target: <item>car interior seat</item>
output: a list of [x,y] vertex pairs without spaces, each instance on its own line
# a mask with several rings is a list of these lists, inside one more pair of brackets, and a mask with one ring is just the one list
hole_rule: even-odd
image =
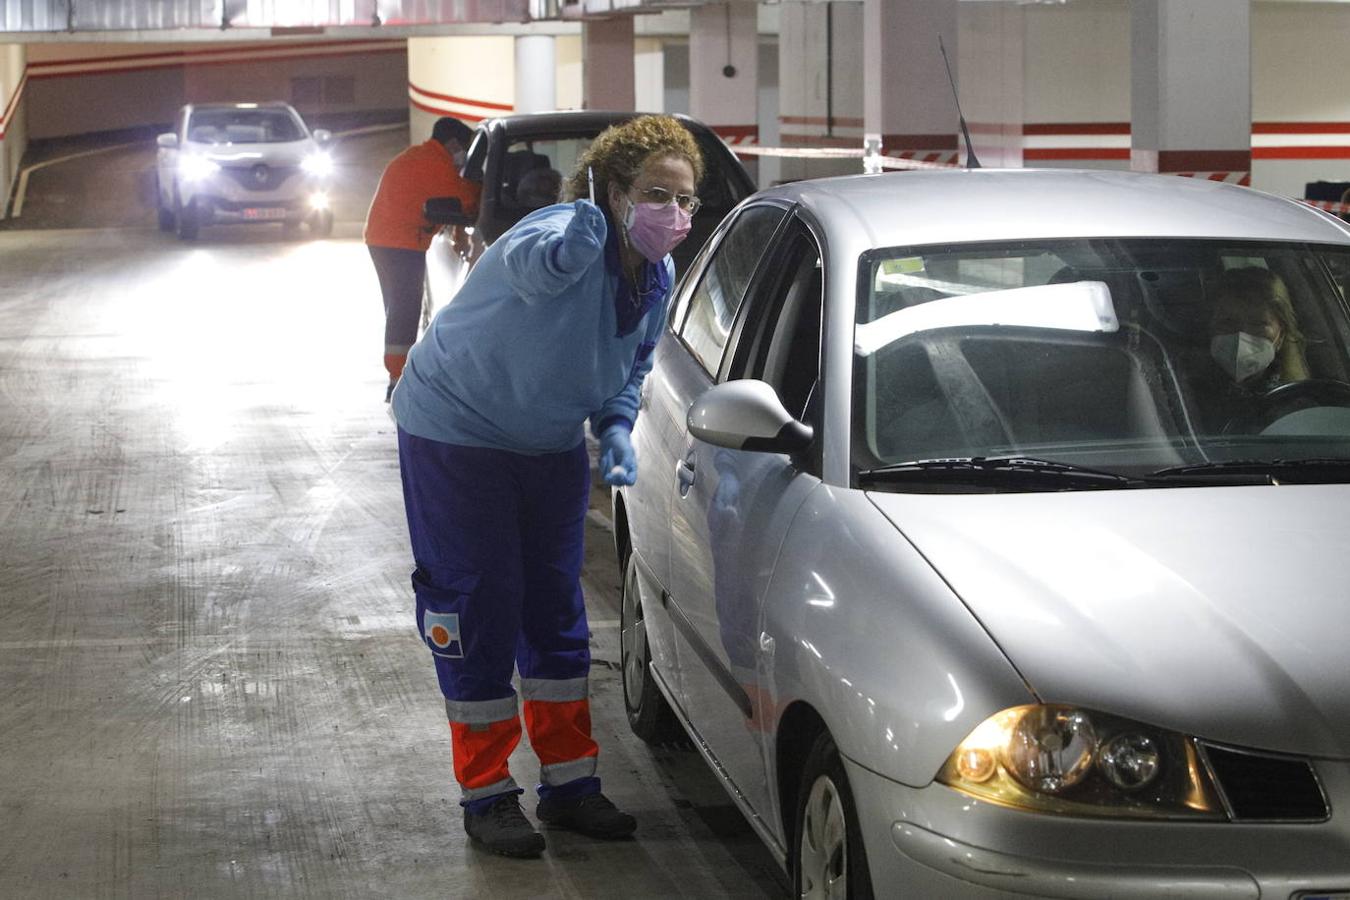
[[527,174],[537,170],[551,170],[551,162],[548,156],[534,152],[531,148],[507,151],[502,162],[501,182],[502,190],[501,199],[506,204],[519,207],[529,207],[529,195],[522,197],[520,187]]

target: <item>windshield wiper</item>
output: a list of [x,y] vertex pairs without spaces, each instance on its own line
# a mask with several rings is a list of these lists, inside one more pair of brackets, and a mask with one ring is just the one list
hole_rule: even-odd
[[1152,473],[1149,478],[1168,479],[1180,478],[1195,481],[1238,481],[1242,483],[1330,483],[1350,481],[1350,458],[1317,457],[1300,459],[1243,459],[1202,463],[1163,468]]
[[1060,462],[1029,457],[1008,456],[1004,457],[962,457],[916,460],[858,472],[858,482],[866,484],[951,483],[1033,490],[1115,489],[1142,486],[1148,482],[1123,475]]

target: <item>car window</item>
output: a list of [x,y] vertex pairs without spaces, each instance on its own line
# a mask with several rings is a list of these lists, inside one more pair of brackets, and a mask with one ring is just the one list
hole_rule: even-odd
[[219,144],[292,142],[302,140],[305,136],[302,126],[289,111],[276,109],[227,108],[223,109],[199,109],[194,111],[188,124],[187,135],[188,140],[199,143]]
[[1349,270],[1347,252],[1282,243],[1139,239],[1030,242],[881,250],[864,256],[854,338],[854,464],[859,468],[935,458],[1023,455],[1135,474],[1175,465],[1243,458],[1295,458],[1302,455],[1350,456],[1350,323],[1343,295]]
[[591,137],[573,137],[512,142],[503,157],[500,172],[500,202],[503,207],[520,214],[551,204],[560,202],[564,178],[575,170],[578,159],[592,141]]
[[761,257],[783,217],[783,209],[761,206],[744,210],[715,249],[688,301],[688,311],[678,333],[709,374],[716,374],[738,309]]
[[799,419],[807,418],[807,407],[819,376],[823,289],[823,273],[819,247],[809,231],[800,221],[792,220],[770,267],[774,274],[759,281],[750,295],[751,310],[728,372],[728,378],[754,378],[764,381],[774,388],[789,413]]

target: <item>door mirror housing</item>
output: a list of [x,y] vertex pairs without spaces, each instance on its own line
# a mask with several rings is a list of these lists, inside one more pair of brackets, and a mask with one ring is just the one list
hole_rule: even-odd
[[459,198],[451,197],[435,197],[425,201],[423,209],[424,218],[429,222],[435,225],[446,226],[470,226],[474,225],[474,220],[463,212],[462,204]]
[[770,385],[760,380],[744,379],[715,385],[699,397],[690,408],[687,418],[688,428],[694,436],[706,442],[731,449],[794,454],[809,446],[815,437],[812,427],[792,417]]
[[332,140],[332,132],[326,129],[315,129],[312,133],[312,137],[318,144],[326,144]]
[[156,140],[158,148],[173,149],[177,148],[179,144],[177,135],[174,133],[164,133],[157,136]]

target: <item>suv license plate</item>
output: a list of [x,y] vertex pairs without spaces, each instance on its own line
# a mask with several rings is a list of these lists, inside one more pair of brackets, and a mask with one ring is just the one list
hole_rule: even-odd
[[247,219],[284,219],[287,211],[283,208],[245,208],[243,211],[243,217]]

